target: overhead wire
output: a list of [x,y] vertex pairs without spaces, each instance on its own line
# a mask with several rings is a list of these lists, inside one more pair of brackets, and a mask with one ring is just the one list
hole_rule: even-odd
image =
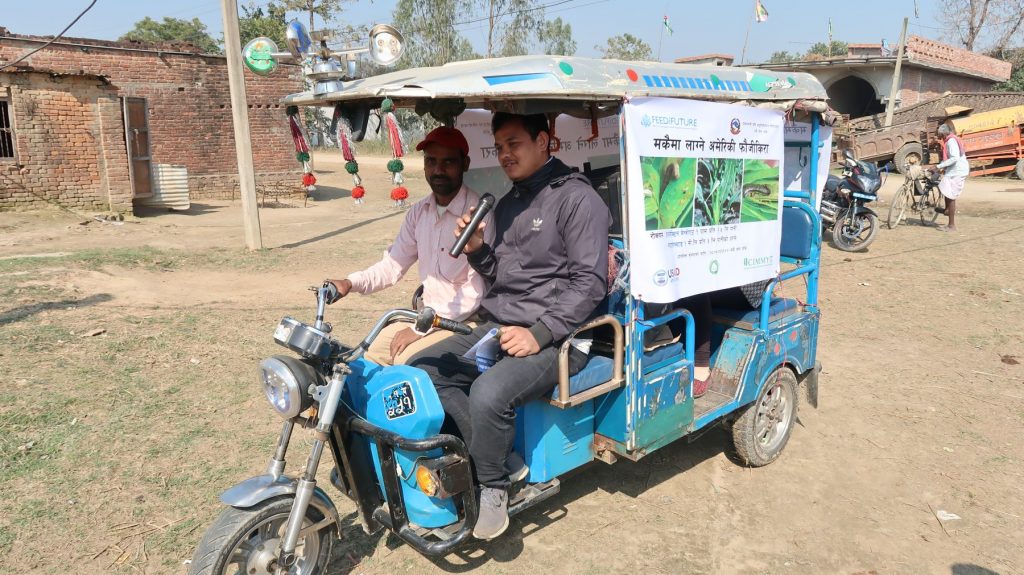
[[23,61],[29,57],[50,45],[60,38],[76,23],[96,4],[98,0],[92,0],[88,6],[80,13],[59,33],[43,45],[27,53],[16,60],[0,66],[0,71],[13,66]]

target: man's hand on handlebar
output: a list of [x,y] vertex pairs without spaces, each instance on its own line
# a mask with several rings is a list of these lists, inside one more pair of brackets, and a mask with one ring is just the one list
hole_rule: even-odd
[[[484,232],[487,222],[482,220],[474,233],[470,237],[462,253],[469,254],[479,249],[484,244]],[[459,237],[471,220],[476,207],[470,207],[468,212],[461,217],[457,222],[456,228],[454,232],[455,237]]]
[[390,352],[392,360],[400,354],[411,344],[423,337],[415,332],[412,328],[407,327],[397,332],[392,339],[390,346]]
[[326,297],[326,303],[329,305],[348,295],[352,288],[352,284],[350,280],[346,279],[335,280],[327,279],[324,285],[328,290]]

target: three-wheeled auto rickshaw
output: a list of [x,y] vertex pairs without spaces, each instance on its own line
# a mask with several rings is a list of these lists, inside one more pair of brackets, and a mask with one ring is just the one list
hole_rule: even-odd
[[[508,187],[493,151],[489,122],[492,112],[545,113],[553,120],[552,152],[587,176],[612,213],[609,245],[619,270],[593,320],[578,328],[595,334],[588,364],[570,378],[567,341],[561,347],[559,382],[549,396],[523,405],[517,412],[515,449],[527,463],[530,474],[511,496],[508,513],[514,515],[557,494],[561,476],[597,460],[609,464],[621,457],[636,461],[664,446],[715,425],[730,425],[738,457],[753,467],[771,463],[785,447],[796,419],[799,387],[816,406],[820,223],[817,211],[823,157],[818,133],[827,93],[812,76],[747,69],[550,56],[529,56],[468,61],[349,80],[329,51],[315,48],[294,23],[289,36],[315,69],[313,89],[283,99],[290,106],[336,106],[338,120],[356,138],[365,131],[367,118],[385,102],[460,128],[471,142],[473,160],[466,184],[499,195]],[[444,412],[427,374],[408,366],[376,366],[361,355],[389,321],[412,321],[420,328],[464,330],[466,326],[437,317],[430,308],[386,312],[361,342],[339,340],[324,321],[326,288],[319,288],[315,322],[284,318],[273,333],[275,341],[292,351],[261,362],[259,384],[284,423],[266,473],[229,488],[220,498],[227,507],[202,538],[191,565],[190,573],[322,573],[342,524],[338,509],[316,480],[325,449],[336,463],[329,482],[353,502],[366,533],[387,529],[424,555],[441,556],[467,543],[478,514],[469,456],[461,438],[440,433]],[[671,305],[682,296],[769,279],[758,309],[715,308],[711,327],[696,326],[689,311]],[[712,351],[710,389],[697,399],[693,391],[695,329],[711,329]],[[314,442],[299,476],[285,474],[285,458],[294,431],[309,428]],[[802,299],[775,295],[781,281],[803,277]],[[652,343],[647,333],[675,323],[679,336]]]

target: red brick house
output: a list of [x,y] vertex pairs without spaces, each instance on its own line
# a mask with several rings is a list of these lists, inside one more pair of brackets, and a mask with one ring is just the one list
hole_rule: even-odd
[[[62,38],[13,67],[0,71],[0,209],[30,209],[53,203],[78,209],[128,211],[136,204],[162,199],[160,194],[185,193],[192,199],[232,196],[237,188],[237,171],[226,62],[224,56],[201,54],[189,43],[151,44]],[[281,97],[302,90],[301,69],[295,66],[282,66],[268,78],[245,72],[248,111],[258,182],[296,181],[300,178]],[[11,62],[45,43],[49,38],[13,34],[0,27],[0,65]]]
[[[987,92],[996,84],[1008,80],[1011,73],[1011,63],[914,35],[909,35],[896,98],[897,108],[909,106],[940,96],[946,92]],[[803,60],[777,64],[758,64],[757,67],[805,72],[815,75],[827,89],[832,108],[853,118],[870,115],[884,111],[889,95],[896,58],[896,46],[883,50],[882,44],[849,44],[847,54],[826,58]]]

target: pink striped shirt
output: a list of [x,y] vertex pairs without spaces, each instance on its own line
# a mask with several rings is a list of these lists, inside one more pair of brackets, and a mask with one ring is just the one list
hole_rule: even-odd
[[[396,284],[414,263],[419,262],[419,275],[424,288],[422,302],[444,317],[461,321],[466,319],[476,311],[487,288],[484,279],[471,268],[465,255],[453,259],[448,253],[455,240],[454,232],[458,219],[479,201],[479,196],[464,184],[440,216],[433,193],[415,204],[409,209],[394,243],[385,252],[382,260],[364,270],[352,273],[348,277],[356,292],[367,295]],[[492,213],[486,217],[485,240],[493,244],[494,227]]]

